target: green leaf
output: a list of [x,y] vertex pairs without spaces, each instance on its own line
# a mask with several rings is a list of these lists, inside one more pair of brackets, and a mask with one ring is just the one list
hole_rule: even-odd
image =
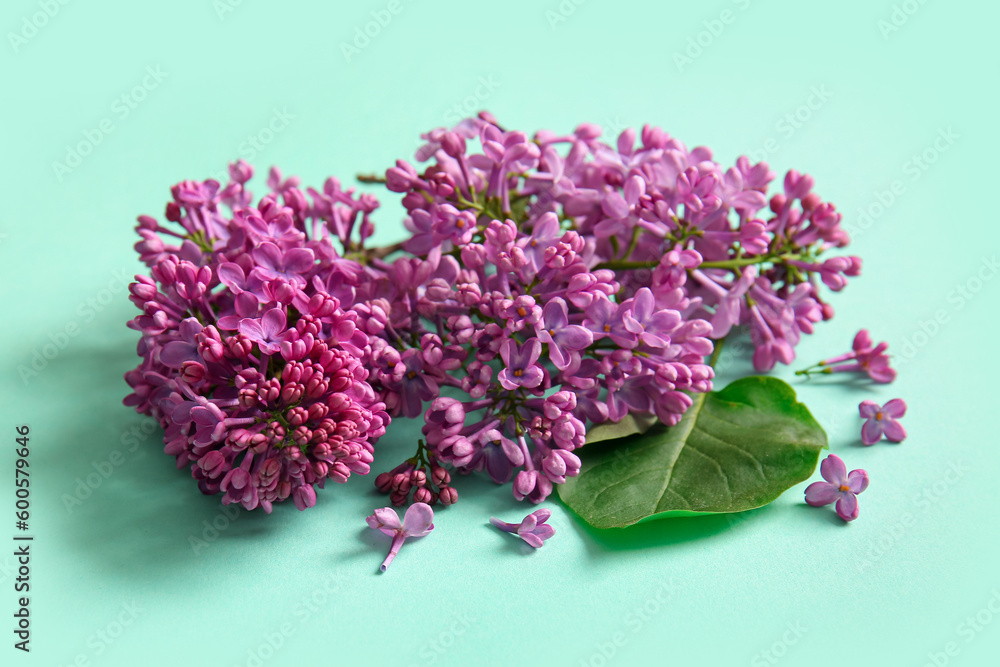
[[694,402],[677,425],[668,428],[660,423],[643,433],[589,444],[578,451],[582,462],[580,474],[558,487],[560,498],[587,522],[598,528],[624,527],[654,517],[739,512],[760,507],[776,499],[786,489],[810,477],[827,442],[826,434],[804,405],[797,402],[794,390],[787,383],[771,377],[753,376],[735,381],[719,392],[692,395]]
[[644,433],[659,422],[655,414],[641,413],[629,413],[620,422],[599,424],[588,431],[586,435],[586,444],[621,438],[632,435]]

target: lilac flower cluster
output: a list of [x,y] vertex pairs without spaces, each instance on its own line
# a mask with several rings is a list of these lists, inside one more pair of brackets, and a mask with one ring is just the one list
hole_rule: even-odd
[[629,412],[654,414],[666,424],[675,424],[692,402],[689,393],[710,391],[714,373],[704,359],[735,325],[749,325],[755,345],[754,364],[762,371],[793,360],[796,342],[833,311],[818,294],[819,282],[837,291],[861,270],[856,257],[819,258],[821,254],[848,241],[835,208],[812,192],[812,178],[790,171],[781,192],[769,197],[766,189],[775,176],[764,163],[752,164],[744,157],[728,170],[715,163],[706,147],[690,149],[655,127],[623,132],[614,147],[599,141],[600,128],[584,124],[568,135],[506,131],[486,112],[455,127],[428,132],[416,159],[431,162],[422,172],[402,159],[384,175],[387,189],[402,195],[410,237],[402,244],[408,255],[373,270],[371,282],[358,289],[359,325],[373,340],[373,381],[391,414],[425,418],[424,434],[431,454],[462,472],[485,470],[498,484],[513,480],[514,497],[540,503],[565,478],[579,473],[580,460],[573,451],[584,444],[587,425],[620,420]]
[[373,459],[373,444],[389,424],[389,416],[367,379],[371,351],[367,334],[358,329],[350,282],[363,271],[361,265],[335,253],[332,237],[350,249],[355,226],[362,239],[372,231],[369,215],[378,204],[371,197],[342,190],[335,179],[327,180],[323,192],[298,190],[298,179],[285,180],[273,169],[267,184],[273,189],[254,206],[245,185],[253,170],[240,161],[230,166],[231,180],[224,189],[215,180],[183,182],[174,187],[165,218],[180,228],[170,229],[149,216],[139,217],[137,250],[150,271],[130,286],[131,299],[141,312],[128,325],[142,333],[137,350],[143,361],[125,376],[133,391],[123,402],[155,418],[165,430],[165,452],[176,457],[178,467],[189,467],[203,494],[223,494],[223,502],[271,511],[273,503],[292,498],[299,510],[312,506],[327,479],[344,483],[352,473],[367,474]]
[[132,299],[142,312],[130,325],[141,332],[139,367],[126,376],[134,392],[125,401],[164,425],[167,451],[191,469],[202,490],[252,509],[292,496],[299,508],[315,503],[314,486],[368,471],[375,443],[392,416],[425,419],[418,455],[375,480],[394,504],[456,502],[447,466],[460,473],[484,471],[498,484],[513,480],[513,495],[538,503],[581,467],[577,454],[589,426],[642,412],[674,425],[692,403],[691,393],[711,391],[714,371],[706,359],[735,325],[749,326],[755,346],[754,363],[762,371],[792,360],[797,341],[833,311],[819,296],[819,283],[839,291],[861,268],[855,257],[820,258],[828,250],[848,243],[837,211],[812,192],[812,178],[790,171],[779,193],[767,195],[773,172],[744,158],[724,170],[704,147],[689,149],[657,127],[624,131],[613,147],[599,140],[601,129],[588,123],[565,135],[507,131],[485,112],[454,127],[428,132],[416,159],[431,163],[420,171],[402,159],[384,175],[387,189],[402,196],[408,238],[393,247],[367,248],[377,201],[328,179],[321,193],[271,170],[268,193],[255,207],[245,186],[253,171],[243,162],[232,164],[230,183],[186,181],[176,186],[165,217],[181,229],[169,230],[151,217],[140,216],[138,252],[152,272],[132,285]]
[[419,445],[418,454],[390,471],[381,473],[376,477],[375,484],[379,491],[389,494],[391,502],[397,506],[407,504],[412,490],[412,501],[434,505],[439,499],[443,505],[447,506],[456,502],[458,498],[457,490],[449,485],[451,481],[451,474],[437,462],[421,441]]

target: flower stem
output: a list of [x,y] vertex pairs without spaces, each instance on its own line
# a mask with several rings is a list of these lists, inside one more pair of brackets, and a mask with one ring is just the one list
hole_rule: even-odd
[[512,533],[516,532],[518,526],[514,524],[507,523],[495,518],[496,517],[490,517],[489,522],[494,526],[498,528],[503,531]]
[[722,338],[713,341],[714,345],[714,348],[708,364],[710,366],[714,369],[720,355],[726,339]]
[[[778,261],[783,262],[800,259],[801,255],[797,254],[782,254],[780,255],[771,255],[739,258],[730,260],[712,261],[705,261],[699,265],[698,269],[734,269],[746,266]],[[595,269],[603,269],[622,270],[655,268],[660,263],[656,261],[635,261],[613,260],[596,265]]]
[[385,572],[397,554],[405,539],[404,535],[398,534],[393,538],[389,553],[379,569],[383,572]]

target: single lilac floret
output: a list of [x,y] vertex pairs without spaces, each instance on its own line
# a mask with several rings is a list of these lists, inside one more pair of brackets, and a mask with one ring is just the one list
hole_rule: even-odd
[[831,454],[821,463],[821,474],[826,481],[814,482],[805,489],[805,499],[808,504],[814,506],[823,506],[834,503],[837,514],[846,522],[855,520],[859,513],[857,496],[868,487],[869,479],[867,472],[862,469],[851,470],[849,474],[844,463],[837,455]]
[[900,398],[889,400],[883,407],[871,400],[865,400],[859,406],[860,416],[867,420],[862,427],[861,438],[864,445],[869,446],[873,445],[883,438],[883,434],[890,442],[902,442],[906,436],[906,432],[904,428],[897,420],[905,415],[907,404]]
[[515,534],[531,546],[535,548],[540,548],[546,540],[554,535],[555,529],[546,522],[551,517],[551,511],[547,509],[539,509],[529,514],[519,523],[514,524],[504,522],[494,517],[490,517],[491,524],[503,531]]
[[433,510],[428,504],[421,502],[416,502],[408,508],[401,523],[395,510],[390,507],[378,508],[366,520],[370,528],[379,530],[392,538],[390,550],[380,569],[384,573],[407,538],[426,536],[434,528],[433,521]]

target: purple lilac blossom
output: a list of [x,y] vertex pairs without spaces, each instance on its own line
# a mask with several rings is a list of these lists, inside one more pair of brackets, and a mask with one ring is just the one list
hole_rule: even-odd
[[869,475],[862,469],[851,470],[849,474],[844,463],[837,455],[829,454],[821,464],[821,474],[825,481],[819,481],[809,485],[805,491],[805,499],[808,504],[814,506],[824,506],[836,502],[835,509],[838,516],[846,522],[855,520],[859,514],[857,496],[869,486]]
[[[849,257],[828,258],[824,253],[848,244],[838,212],[814,192],[812,178],[791,170],[777,193],[767,193],[774,175],[764,163],[752,164],[743,156],[728,170],[715,163],[707,147],[689,148],[657,127],[624,131],[611,146],[600,141],[600,128],[586,124],[567,134],[540,131],[530,140],[523,132],[503,129],[485,112],[454,127],[431,130],[416,157],[423,169],[399,159],[386,173],[387,188],[402,195],[410,237],[402,243],[409,255],[368,268],[372,279],[358,290],[358,311],[386,313],[373,327],[361,316],[360,328],[383,339],[377,357],[395,358],[430,333],[436,338],[433,347],[420,346],[421,371],[449,396],[424,400],[426,446],[436,459],[462,473],[485,471],[497,484],[512,481],[515,498],[541,502],[556,485],[579,472],[579,449],[591,424],[619,420],[630,412],[652,413],[669,425],[677,422],[692,402],[688,392],[711,391],[714,372],[705,362],[714,342],[737,326],[749,326],[758,370],[793,361],[800,337],[834,312],[820,297],[821,285],[837,291],[860,272],[860,259]],[[411,392],[390,372],[391,363],[374,363],[373,382],[392,415],[413,413]],[[475,225],[453,223],[464,212]]]
[[[452,486],[426,482],[427,468],[486,473],[496,483],[512,483],[514,498],[540,502],[581,467],[577,453],[590,426],[638,412],[675,425],[692,403],[689,393],[711,391],[713,341],[739,326],[749,328],[758,370],[793,361],[800,337],[834,314],[820,289],[841,290],[861,269],[859,258],[826,255],[849,242],[836,209],[813,192],[813,178],[790,170],[776,193],[767,192],[775,173],[743,157],[724,169],[706,147],[689,148],[656,126],[622,132],[610,145],[600,140],[601,129],[588,123],[567,134],[507,130],[485,111],[454,126],[430,131],[416,156],[423,169],[399,159],[384,175],[388,190],[401,196],[408,235],[396,247],[367,248],[377,201],[329,178],[319,192],[271,169],[268,194],[255,206],[246,185],[253,171],[242,161],[231,166],[229,183],[186,181],[176,186],[165,217],[184,229],[171,231],[149,216],[140,216],[138,253],[152,271],[132,285],[133,300],[142,312],[130,325],[142,332],[139,367],[126,376],[134,392],[126,402],[157,418],[167,431],[166,450],[191,469],[203,490],[251,507],[289,498],[302,508],[316,502],[312,486],[369,470],[375,442],[392,416],[423,417],[426,443],[411,460],[375,481],[394,503],[456,501]],[[865,352],[876,361],[884,349]]]
[[386,558],[380,567],[381,572],[385,572],[399,551],[406,539],[425,536],[434,528],[433,519],[433,509],[427,504],[423,502],[416,502],[407,509],[401,523],[396,511],[389,507],[374,510],[373,515],[367,517],[366,521],[370,528],[378,530],[392,538],[390,550]]
[[859,406],[859,412],[861,417],[866,420],[862,427],[861,434],[862,443],[867,446],[875,445],[883,436],[891,442],[902,442],[906,437],[906,432],[904,428],[897,420],[904,416],[907,408],[906,403],[901,399],[897,398],[889,401],[882,406],[872,400],[865,400]]
[[514,534],[536,549],[542,547],[544,542],[555,534],[555,529],[547,523],[551,515],[551,511],[547,509],[539,509],[529,514],[519,523],[514,524],[504,522],[494,517],[490,517],[491,524],[503,531]]
[[357,327],[358,314],[324,288],[334,274],[343,282],[345,260],[333,249],[334,225],[366,220],[372,203],[328,185],[327,192],[339,192],[336,202],[308,201],[293,179],[283,180],[275,169],[269,179],[274,189],[254,207],[244,185],[253,173],[250,166],[242,161],[230,166],[232,181],[223,189],[214,181],[181,183],[173,189],[174,200],[167,205],[166,219],[180,227],[172,229],[145,215],[139,218],[140,241],[136,247],[150,271],[130,286],[131,299],[141,312],[128,325],[142,334],[137,347],[142,362],[124,376],[133,391],[123,402],[156,419],[164,429],[164,451],[176,458],[178,468],[189,468],[203,494],[223,494],[221,502],[271,512],[273,503],[290,499],[301,510],[316,504],[316,490],[328,481],[345,482],[353,473],[367,474],[373,461],[374,445],[390,421],[384,405],[367,379],[372,350],[369,336]]

